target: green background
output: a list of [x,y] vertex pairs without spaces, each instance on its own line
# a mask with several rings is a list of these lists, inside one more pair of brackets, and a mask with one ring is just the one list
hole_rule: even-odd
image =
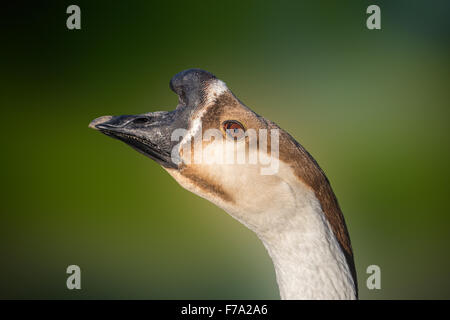
[[[217,207],[181,188],[161,167],[132,149],[86,127],[94,117],[111,114],[129,114],[173,109],[178,100],[167,84],[175,73],[194,66],[207,70],[224,80],[241,100],[258,113],[278,123],[309,150],[327,174],[343,209],[353,244],[362,299],[450,298],[449,135],[449,1],[368,1],[173,1],[153,3],[146,1],[66,1],[2,4],[1,37],[1,143],[0,298],[124,298],[279,299],[272,263],[256,236]],[[74,2],[82,8],[82,30],[70,32],[66,27],[66,7]],[[82,290],[67,291],[65,270],[70,263],[82,267]],[[365,26],[367,5],[379,4],[382,14],[382,30],[369,31]],[[366,289],[366,267],[374,263],[382,267],[382,290]]]

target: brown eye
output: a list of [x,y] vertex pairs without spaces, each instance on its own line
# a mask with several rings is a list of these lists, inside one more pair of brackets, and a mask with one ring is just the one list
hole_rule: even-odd
[[238,140],[245,136],[245,131],[243,125],[237,121],[233,120],[228,120],[223,123],[223,128],[229,137]]

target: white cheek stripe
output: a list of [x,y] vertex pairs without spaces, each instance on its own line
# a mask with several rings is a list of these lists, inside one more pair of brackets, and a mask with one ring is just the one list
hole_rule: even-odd
[[183,146],[186,142],[190,142],[191,138],[196,136],[202,129],[202,120],[203,116],[207,113],[211,105],[217,98],[228,90],[226,85],[222,80],[215,79],[209,83],[206,89],[206,95],[207,93],[206,99],[204,103],[204,107],[199,111],[195,118],[191,120],[191,124],[189,129],[187,133],[183,138],[179,146],[179,152]]
[[228,91],[228,89],[226,85],[223,81],[216,79],[209,83],[207,88],[206,89],[206,98],[205,105],[207,106],[215,101],[215,99],[227,91]]
[[187,142],[190,146],[192,137],[194,137],[200,132],[201,134],[202,128],[202,121],[203,115],[208,111],[206,110],[210,107],[206,107],[200,111],[192,121],[190,127],[188,131],[183,138],[180,144],[179,145],[179,151],[178,149],[179,153],[184,146]]

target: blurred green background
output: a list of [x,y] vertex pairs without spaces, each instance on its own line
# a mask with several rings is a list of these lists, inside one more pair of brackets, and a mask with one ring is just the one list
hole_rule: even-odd
[[[345,215],[354,249],[362,299],[450,298],[449,138],[449,65],[450,5],[448,1],[176,1],[152,3],[148,1],[64,1],[2,4],[1,35],[1,143],[0,298],[82,298],[193,299],[279,299],[272,263],[256,236],[215,206],[181,188],[161,167],[132,149],[86,127],[94,117],[109,114],[130,114],[173,109],[178,99],[168,88],[169,79],[177,72],[192,67],[204,68],[224,80],[241,100],[258,113],[278,123],[310,151],[328,175]],[[66,7],[74,2],[82,8],[82,30],[70,32],[66,27]],[[82,290],[67,291],[65,269],[70,264],[82,267]],[[381,7],[382,30],[370,31],[365,27],[367,5],[377,4]],[[382,289],[371,291],[366,288],[366,268],[373,263],[382,269]]]

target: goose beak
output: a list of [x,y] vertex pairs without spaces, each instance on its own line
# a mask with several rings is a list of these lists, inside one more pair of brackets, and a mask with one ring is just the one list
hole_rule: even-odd
[[124,142],[143,154],[152,159],[161,165],[167,168],[178,168],[171,158],[171,150],[175,142],[171,142],[171,137],[173,122],[173,117],[170,112],[156,112],[136,115],[104,116],[94,119],[89,125],[90,128],[97,130],[106,135]]
[[164,112],[154,112],[136,115],[104,116],[98,118],[92,121],[89,125],[90,128],[97,130],[106,135],[124,142],[155,161],[166,168],[173,168],[178,169],[178,164],[181,163],[176,151],[172,154],[173,148],[178,144],[179,140],[172,141],[172,133],[176,132],[176,138],[180,139],[179,135],[182,131],[174,131],[181,129],[187,131],[191,115],[203,102],[204,97],[207,96],[204,89],[209,87],[208,83],[217,79],[211,73],[198,69],[190,69],[177,74],[170,80],[170,88],[178,95],[179,101],[178,105],[175,110]]

